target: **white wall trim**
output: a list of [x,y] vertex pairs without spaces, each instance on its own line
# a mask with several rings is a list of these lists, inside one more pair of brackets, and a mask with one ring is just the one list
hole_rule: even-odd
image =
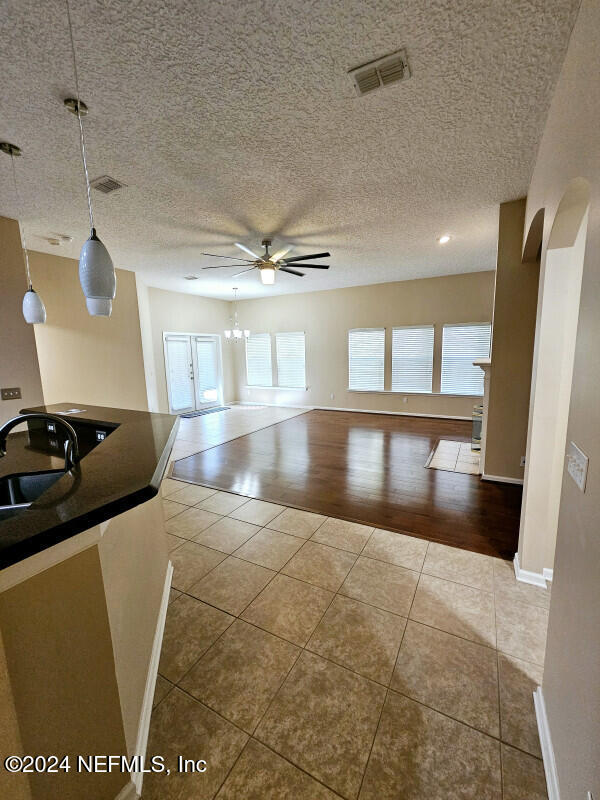
[[319,410],[348,412],[387,415],[419,417],[470,421],[472,417],[468,416],[447,415],[411,412],[406,412],[379,410],[353,408],[345,407],[336,407],[320,405],[308,405],[281,403],[274,403],[247,401],[237,401],[229,404],[259,406],[267,406],[289,408],[296,408],[310,410]]
[[524,481],[523,479],[511,478],[509,477],[492,475],[485,473],[482,474],[482,479],[487,481],[505,483],[519,485],[523,485]]
[[543,694],[541,685],[539,686],[533,694],[534,704],[536,715],[541,748],[547,786],[548,800],[560,800],[560,796],[557,769]]
[[[141,758],[142,764],[145,757],[157,675],[165,624],[173,571],[173,566],[170,560],[167,567],[161,602],[148,669],[145,689],[141,712],[135,751],[135,755]],[[136,772],[132,774],[134,788],[139,796],[142,792],[143,772]]]
[[522,569],[519,562],[519,555],[518,551],[515,555],[513,563],[516,579],[521,582],[541,587],[545,589],[547,586],[545,575],[541,573],[537,573]]
[[136,788],[133,782],[129,781],[118,794],[115,800],[136,800],[139,796],[136,790]]
[[543,577],[544,577],[546,581],[551,582],[553,581],[553,569],[548,568],[544,568],[543,571]]

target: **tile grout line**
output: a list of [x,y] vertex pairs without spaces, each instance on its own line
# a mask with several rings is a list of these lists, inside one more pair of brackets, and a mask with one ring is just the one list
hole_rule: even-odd
[[[357,796],[360,796],[371,758],[374,746],[380,726],[384,710],[388,699],[390,688],[389,688],[393,678],[398,658],[406,632],[410,615],[422,573],[420,572],[417,581],[408,611],[405,625],[396,655],[390,678],[386,690],[371,744],[363,772]],[[428,543],[425,553],[423,563],[424,565],[429,547]]]

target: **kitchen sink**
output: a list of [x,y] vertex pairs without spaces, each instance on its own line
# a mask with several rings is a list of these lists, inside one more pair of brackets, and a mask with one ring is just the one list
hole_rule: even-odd
[[63,469],[26,474],[18,474],[10,475],[0,478],[0,520],[11,516],[18,511],[25,509],[63,476],[65,473]]

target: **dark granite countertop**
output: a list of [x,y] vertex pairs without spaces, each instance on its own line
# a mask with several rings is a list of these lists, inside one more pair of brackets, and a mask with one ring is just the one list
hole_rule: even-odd
[[[78,431],[87,426],[111,431],[107,437],[81,458],[77,469],[72,473],[66,473],[26,509],[0,522],[0,569],[3,569],[149,500],[158,493],[178,428],[178,418],[169,415],[70,403],[22,409],[22,413],[33,412],[64,413],[74,408],[84,409],[83,413],[63,415]],[[14,474],[60,469],[64,466],[64,459],[43,451],[31,442],[27,431],[8,435],[7,455],[0,459],[0,478]]]

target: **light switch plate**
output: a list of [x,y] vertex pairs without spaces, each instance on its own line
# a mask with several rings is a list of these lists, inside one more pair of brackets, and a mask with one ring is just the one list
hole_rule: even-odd
[[570,442],[568,448],[566,457],[567,459],[567,471],[581,491],[584,492],[586,483],[589,459],[574,442]]

